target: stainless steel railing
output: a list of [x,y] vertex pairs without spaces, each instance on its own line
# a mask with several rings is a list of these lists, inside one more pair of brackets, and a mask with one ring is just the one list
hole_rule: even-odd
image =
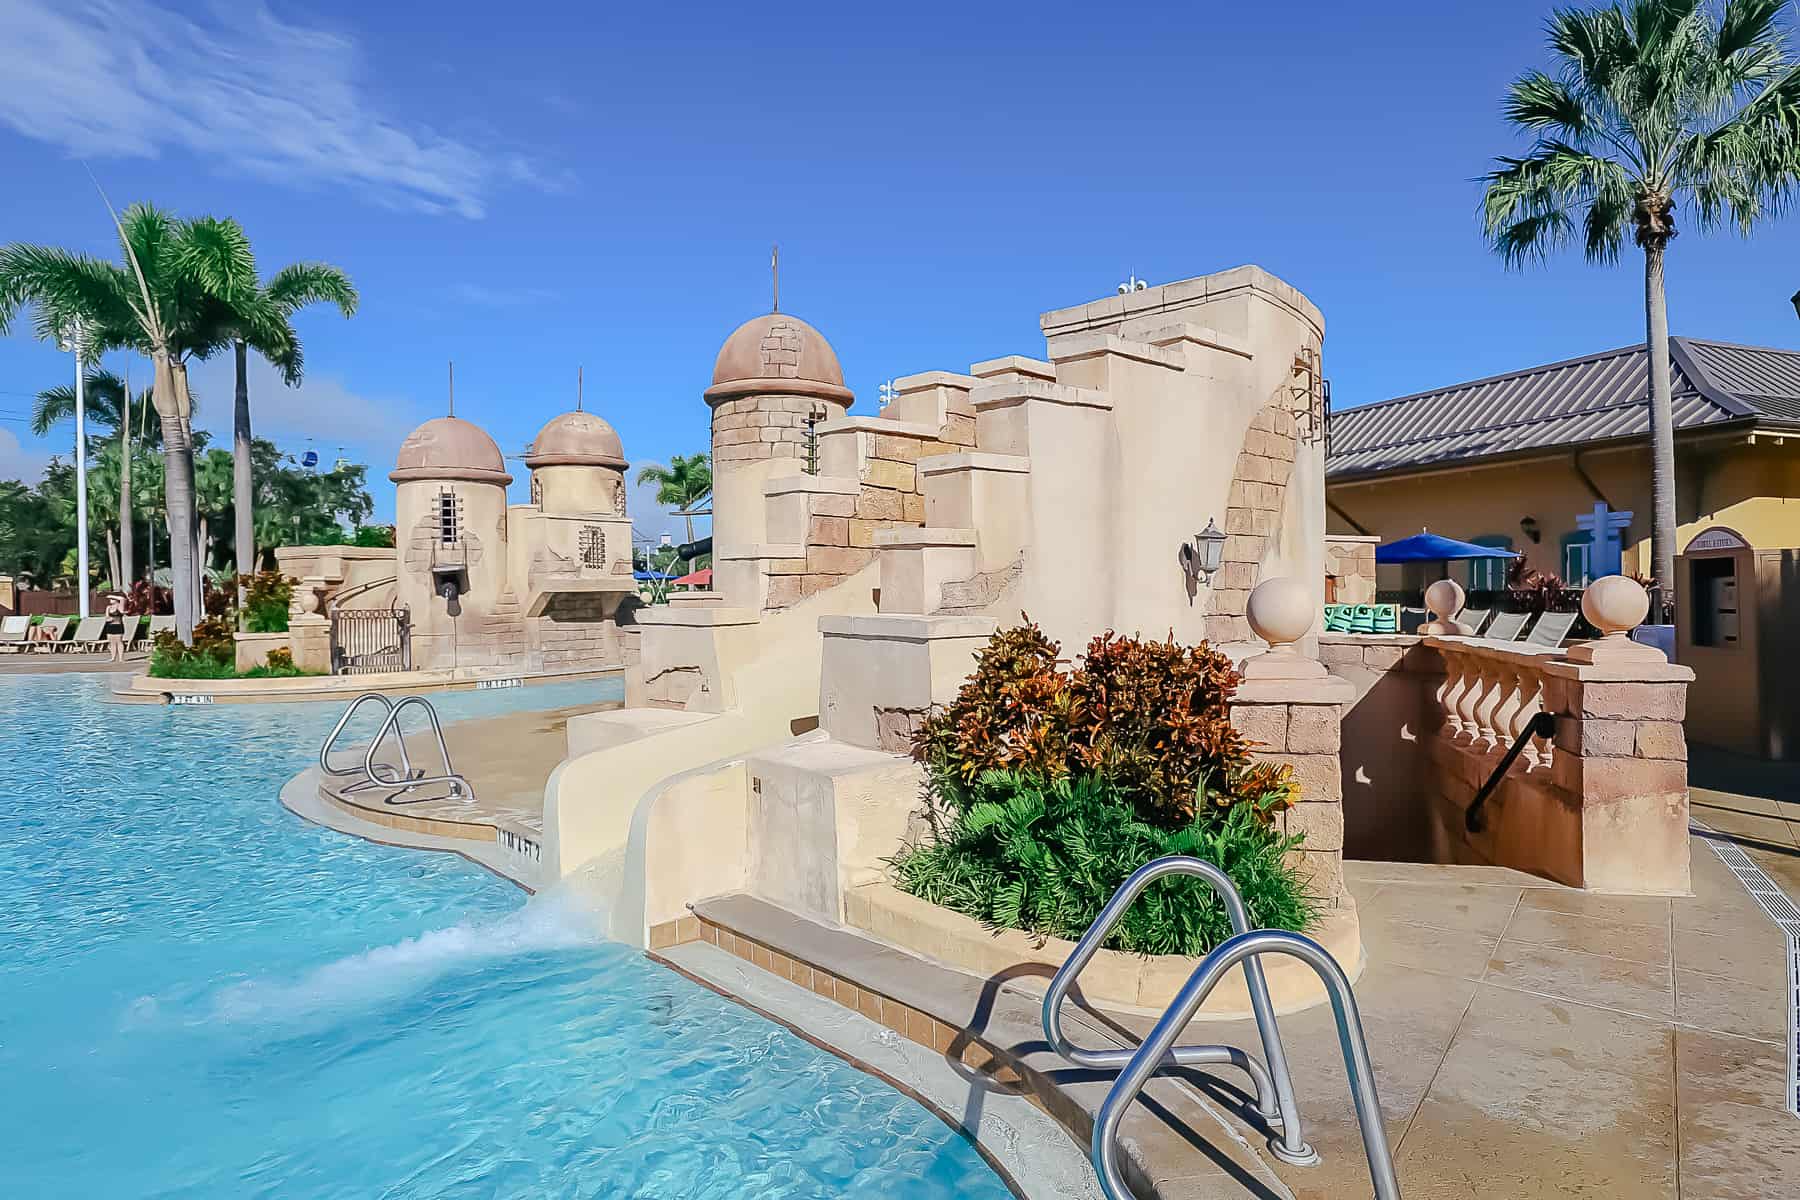
[[[380,693],[365,693],[352,700],[320,748],[319,761],[322,774],[335,777],[362,776],[357,782],[345,786],[345,792],[371,788],[389,790],[393,793],[385,798],[387,804],[416,803],[426,799],[446,798],[472,802],[476,797],[470,783],[455,770],[439,718],[433,705],[423,696],[407,696],[396,702]],[[370,702],[382,704],[386,711],[381,726],[366,748],[359,771],[333,765],[329,754],[356,711]],[[441,756],[442,774],[431,775],[412,765],[398,721],[407,708],[415,706],[424,708]],[[391,764],[377,761],[377,757],[390,734],[395,742],[399,763],[398,770]],[[418,789],[447,784],[447,797],[413,796]]]
[[[1126,1066],[1136,1052],[1128,1048],[1092,1050],[1074,1046],[1063,1030],[1061,1012],[1069,990],[1137,897],[1154,881],[1170,875],[1195,876],[1207,883],[1225,906],[1234,934],[1250,931],[1247,910],[1235,885],[1221,869],[1203,860],[1185,855],[1158,859],[1137,870],[1116,891],[1052,979],[1043,1005],[1043,1023],[1047,1041],[1056,1052],[1075,1065],[1097,1069],[1118,1069]],[[1259,1115],[1280,1133],[1270,1141],[1271,1151],[1285,1162],[1305,1166],[1319,1161],[1316,1153],[1305,1141],[1287,1063],[1262,967],[1253,960],[1245,964],[1245,974],[1267,1065],[1236,1047],[1205,1045],[1175,1046],[1170,1053],[1171,1066],[1231,1065],[1249,1074],[1256,1088]]]
[[[1258,956],[1271,953],[1300,958],[1321,977],[1333,1006],[1339,1038],[1377,1200],[1400,1200],[1361,1019],[1350,983],[1330,953],[1309,937],[1281,930],[1250,930],[1241,896],[1222,870],[1199,859],[1176,856],[1148,863],[1121,885],[1053,979],[1043,1007],[1046,1037],[1058,1053],[1076,1065],[1121,1071],[1098,1112],[1093,1131],[1090,1157],[1106,1200],[1133,1200],[1120,1168],[1118,1135],[1124,1116],[1153,1076],[1173,1065],[1230,1064],[1246,1071],[1257,1085],[1259,1113],[1272,1124],[1279,1120],[1281,1136],[1271,1138],[1270,1148],[1281,1160],[1303,1166],[1319,1159],[1304,1141],[1281,1040]],[[1074,1046],[1062,1031],[1059,1010],[1071,986],[1132,902],[1152,881],[1170,874],[1189,874],[1204,879],[1223,900],[1236,933],[1202,960],[1141,1044],[1135,1049],[1087,1050]],[[1178,1039],[1218,982],[1239,964],[1243,966],[1268,1067],[1233,1047],[1177,1045]],[[1269,1092],[1274,1092],[1276,1115],[1271,1119]]]

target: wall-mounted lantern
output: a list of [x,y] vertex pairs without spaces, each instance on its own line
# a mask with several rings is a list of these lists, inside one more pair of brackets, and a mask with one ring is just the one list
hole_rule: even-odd
[[1214,519],[1210,517],[1205,529],[1195,534],[1192,542],[1184,544],[1182,548],[1182,559],[1191,580],[1196,580],[1201,583],[1209,583],[1211,578],[1221,567],[1226,534],[1218,528]]

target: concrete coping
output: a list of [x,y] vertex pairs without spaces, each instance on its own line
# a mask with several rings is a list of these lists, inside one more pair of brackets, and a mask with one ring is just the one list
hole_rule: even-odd
[[965,471],[987,471],[1005,473],[1029,474],[1031,460],[1026,456],[996,454],[987,452],[972,451],[953,454],[931,456],[919,459],[915,467],[922,474],[928,476]]
[[808,550],[804,544],[767,544],[757,543],[744,546],[718,549],[714,552],[715,559],[719,561],[805,559]]
[[819,436],[847,432],[861,432],[926,440],[937,440],[941,433],[937,427],[923,423],[904,422],[881,417],[859,415],[840,418],[820,423],[815,429]]
[[970,374],[979,378],[985,378],[1010,372],[1051,381],[1055,380],[1055,368],[1053,363],[1018,355],[1007,355],[973,364],[970,369]]
[[903,527],[878,531],[874,539],[878,549],[902,549],[940,547],[974,547],[977,543],[977,535],[974,529],[942,527]]
[[1144,330],[1139,335],[1140,340],[1161,348],[1186,343],[1220,351],[1247,359],[1254,358],[1252,351],[1240,341],[1210,327],[1190,322],[1178,321]]
[[992,618],[977,616],[875,615],[827,615],[819,618],[818,628],[822,635],[890,641],[927,642],[940,639],[983,638],[990,637],[998,625]]
[[683,592],[674,592],[669,594],[666,602],[677,607],[717,607],[723,605],[723,594],[711,589]]
[[894,390],[902,395],[912,392],[927,390],[937,387],[947,387],[960,390],[968,390],[980,382],[975,376],[940,370],[932,370],[896,378],[893,382]]
[[1350,681],[1334,675],[1324,677],[1247,679],[1240,683],[1227,701],[1228,705],[1271,705],[1275,704],[1334,705],[1348,704],[1356,700],[1356,686]]
[[1407,647],[1418,645],[1425,641],[1425,636],[1418,634],[1346,633],[1331,632],[1318,634],[1318,641],[1323,645],[1385,645]]
[[775,477],[765,481],[763,488],[765,497],[800,494],[860,495],[861,487],[860,480],[844,476],[814,475],[801,473]]
[[1327,542],[1341,542],[1364,543],[1372,545],[1377,545],[1383,541],[1382,535],[1372,535],[1326,534],[1323,540]]
[[1573,662],[1561,657],[1567,648],[1526,648],[1517,644],[1470,637],[1428,636],[1425,645],[1453,654],[1461,653],[1539,671],[1548,676],[1586,683],[1642,682],[1647,683],[1686,683],[1696,678],[1692,669],[1675,663],[1648,661],[1603,662],[1594,664]]
[[1040,327],[1048,337],[1117,324],[1122,319],[1165,311],[1172,314],[1213,301],[1251,293],[1293,312],[1323,334],[1324,322],[1322,313],[1297,289],[1256,264],[1245,264],[1207,275],[1172,282],[1123,295],[1116,294],[1078,305],[1040,314]]
[[1132,341],[1110,332],[1093,331],[1063,335],[1052,349],[1052,360],[1059,364],[1110,355],[1185,372],[1186,364],[1183,354],[1142,342]]
[[1110,410],[1114,407],[1111,396],[1101,390],[1077,387],[1038,380],[1023,380],[984,384],[971,391],[971,400],[977,411],[1006,407],[1030,401],[1038,401],[1073,406]]
[[721,627],[758,624],[762,614],[749,609],[732,607],[678,607],[659,605],[640,608],[635,615],[637,625],[685,627]]

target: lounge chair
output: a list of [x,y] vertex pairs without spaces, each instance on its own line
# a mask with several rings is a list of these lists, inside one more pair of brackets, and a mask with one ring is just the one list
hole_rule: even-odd
[[36,631],[37,636],[30,642],[30,647],[33,652],[44,653],[52,653],[58,650],[69,630],[72,618],[64,616],[45,617],[39,624]]
[[122,618],[123,631],[122,643],[127,651],[140,647],[143,643],[144,627],[145,618],[138,615],[128,615]]
[[1580,614],[1576,613],[1558,613],[1546,612],[1540,616],[1536,624],[1524,640],[1526,645],[1545,647],[1560,647],[1567,638]]
[[1404,634],[1416,634],[1430,619],[1428,611],[1422,608],[1404,607],[1400,609],[1399,620],[1400,632]]
[[26,646],[30,627],[30,618],[26,616],[8,616],[0,620],[0,650],[15,654]]
[[1461,614],[1457,617],[1457,621],[1469,630],[1470,635],[1480,636],[1492,613],[1491,609],[1464,609]]
[[174,633],[176,629],[175,617],[171,614],[166,615],[153,615],[149,617],[147,629],[143,636],[143,640],[147,642],[153,642],[157,635],[164,632]]
[[93,652],[103,648],[106,620],[105,616],[89,616],[80,620],[72,637],[59,645],[58,649],[67,652]]
[[1531,617],[1531,613],[1500,612],[1495,615],[1483,636],[1487,639],[1510,642],[1516,640],[1524,630]]

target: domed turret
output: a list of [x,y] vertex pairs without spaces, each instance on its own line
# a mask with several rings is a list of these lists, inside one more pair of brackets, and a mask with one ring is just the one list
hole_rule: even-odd
[[556,416],[544,425],[531,444],[523,461],[533,470],[550,465],[599,466],[622,470],[627,467],[620,437],[608,422],[596,415],[582,411],[573,411]]
[[395,482],[457,480],[506,486],[512,482],[499,447],[492,438],[478,426],[456,417],[448,416],[429,420],[414,430],[402,443],[390,479]]
[[829,342],[814,327],[788,314],[776,312],[754,318],[739,326],[727,339],[717,357],[711,385],[703,395],[713,405],[735,397],[763,394],[818,398],[849,406],[854,395],[845,387],[838,359]]

